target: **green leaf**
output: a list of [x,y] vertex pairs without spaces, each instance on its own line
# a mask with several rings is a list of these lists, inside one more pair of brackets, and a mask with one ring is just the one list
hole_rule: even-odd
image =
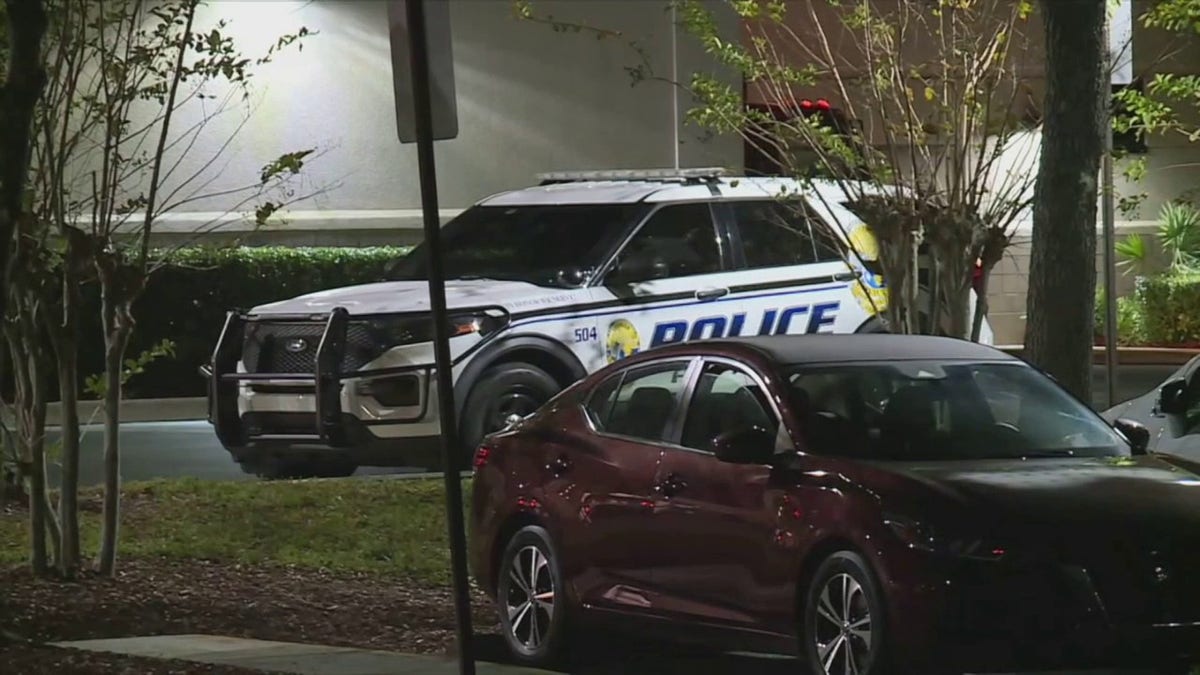
[[1147,260],[1147,252],[1145,242],[1140,234],[1132,233],[1115,243],[1115,252],[1119,258],[1118,265],[1126,271],[1138,271],[1143,270]]

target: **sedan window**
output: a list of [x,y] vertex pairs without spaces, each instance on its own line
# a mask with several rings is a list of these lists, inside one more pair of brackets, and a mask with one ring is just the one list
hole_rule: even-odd
[[681,361],[638,368],[625,374],[608,408],[607,414],[596,427],[603,432],[654,442],[665,442],[668,428],[686,384],[686,376],[689,362]]
[[723,434],[758,427],[775,436],[779,430],[779,423],[771,409],[763,390],[749,374],[739,369],[719,363],[710,363],[704,369],[689,407],[681,441],[684,447],[708,451],[713,440]]
[[1185,416],[1186,424],[1184,435],[1200,435],[1200,369],[1196,369],[1191,375],[1185,394],[1185,400],[1188,401],[1188,409]]
[[595,428],[599,431],[605,430],[616,400],[616,396],[621,383],[623,373],[618,373],[607,378],[592,391],[584,407],[589,418]]
[[918,461],[1036,457],[1126,456],[1130,448],[1101,418],[1032,368],[1020,364],[986,363],[895,362],[891,363],[843,365],[796,369],[791,376],[793,405],[803,421],[805,439],[811,452],[867,458]]

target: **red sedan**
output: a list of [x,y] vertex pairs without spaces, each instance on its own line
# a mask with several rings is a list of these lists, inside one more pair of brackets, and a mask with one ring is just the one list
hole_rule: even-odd
[[1037,370],[995,349],[946,338],[881,335],[817,335],[702,341],[652,350],[618,362],[569,388],[535,414],[487,440],[477,451],[472,512],[472,566],[478,582],[496,599],[507,643],[519,662],[548,666],[583,628],[612,628],[741,651],[785,651],[796,655],[815,673],[872,675],[911,667],[1014,668],[1127,663],[1172,673],[1200,657],[1200,467],[1146,452],[1146,429],[1132,422],[1109,424]]

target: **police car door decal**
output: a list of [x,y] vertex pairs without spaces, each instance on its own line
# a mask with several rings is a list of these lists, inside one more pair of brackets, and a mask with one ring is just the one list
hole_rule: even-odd
[[712,337],[728,330],[728,322],[721,313],[727,307],[718,302],[730,295],[722,250],[708,205],[704,203],[667,204],[656,210],[625,245],[605,279],[605,288],[613,294],[618,307],[603,320],[607,362],[614,362],[662,342],[667,336],[659,325],[666,322],[683,326],[680,339],[694,334],[698,337]]
[[665,316],[665,312],[656,317],[650,339],[650,347],[682,341],[718,337],[795,334],[826,332],[854,332],[868,316],[849,290],[850,271],[831,240],[819,241],[806,218],[797,218],[797,212],[773,199],[719,202],[717,208],[730,217],[735,229],[731,243],[737,249],[733,258],[740,269],[719,275],[729,293],[709,304],[698,303],[676,316]]

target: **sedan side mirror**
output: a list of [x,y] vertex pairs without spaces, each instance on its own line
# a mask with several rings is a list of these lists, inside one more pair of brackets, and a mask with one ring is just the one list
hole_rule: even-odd
[[716,437],[711,443],[710,448],[720,461],[737,464],[766,464],[770,459],[774,449],[774,437],[767,431],[760,427],[748,427],[724,433]]
[[1188,407],[1187,394],[1187,380],[1180,378],[1171,381],[1162,386],[1159,393],[1158,408],[1161,413],[1169,415],[1177,415],[1186,414]]
[[1113,427],[1130,443],[1133,455],[1147,455],[1150,439],[1150,433],[1147,427],[1136,421],[1126,418],[1120,418],[1113,423]]

